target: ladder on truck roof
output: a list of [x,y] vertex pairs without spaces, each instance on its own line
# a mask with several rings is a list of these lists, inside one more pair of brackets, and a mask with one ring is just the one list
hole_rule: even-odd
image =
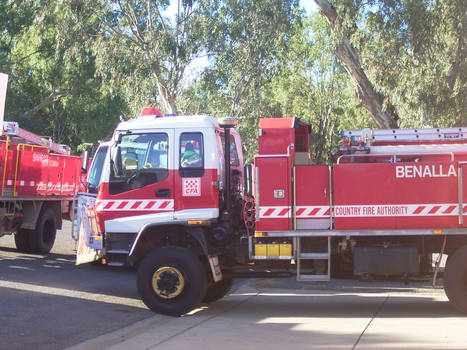
[[50,137],[46,137],[40,136],[26,130],[20,128],[17,122],[12,122],[5,121],[3,124],[3,133],[8,135],[13,138],[19,139],[21,143],[31,143],[36,145],[45,146],[49,148],[52,152],[65,155],[70,155],[70,147],[66,145],[60,144],[53,142]]
[[345,130],[341,131],[341,136],[349,138],[353,141],[357,141],[361,140],[365,142],[367,141],[378,142],[405,142],[428,141],[447,141],[452,142],[464,140],[467,140],[467,127],[453,127],[449,128],[433,128],[411,129],[386,129],[374,130],[370,129],[352,130]]

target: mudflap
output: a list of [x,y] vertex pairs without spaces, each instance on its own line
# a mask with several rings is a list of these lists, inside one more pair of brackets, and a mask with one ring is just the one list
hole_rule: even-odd
[[223,277],[219,263],[218,256],[216,255],[208,255],[208,258],[210,265],[211,270],[213,277],[214,282],[218,282],[222,280],[224,278]]
[[98,232],[98,228],[95,209],[95,202],[96,198],[93,196],[82,195],[78,198],[77,209],[78,244],[76,255],[76,265],[96,261],[102,257],[103,253],[103,236]]

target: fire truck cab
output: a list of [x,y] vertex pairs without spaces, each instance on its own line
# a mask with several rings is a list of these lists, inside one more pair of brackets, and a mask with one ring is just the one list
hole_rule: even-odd
[[[217,256],[211,248],[210,240],[219,241],[226,240],[233,227],[222,218],[226,203],[225,195],[224,170],[225,129],[220,127],[216,118],[205,116],[162,116],[157,109],[144,109],[139,117],[119,124],[110,142],[102,144],[95,156],[89,173],[88,184],[90,191],[87,215],[88,219],[90,235],[103,236],[104,241],[101,249],[91,256],[91,260],[102,259],[106,264],[119,266],[128,263],[138,265],[138,287],[145,303],[161,312],[172,314],[185,312],[204,297],[209,281],[222,279]],[[239,134],[232,130],[228,152],[230,160],[229,167],[232,181],[230,185],[234,190],[229,196],[240,196],[243,161]],[[173,260],[172,254],[182,257],[184,268],[193,270],[196,275],[184,277],[188,272],[183,269],[164,265],[165,260]],[[163,269],[151,272],[154,264],[162,264]],[[232,209],[241,217],[239,205]],[[170,304],[156,303],[153,299],[159,299]],[[207,270],[215,271],[213,278],[207,274]],[[175,305],[174,299],[181,299],[180,306]],[[190,297],[178,297],[182,293]]]
[[253,163],[244,168],[240,138],[234,129],[235,122],[231,118],[218,119],[206,116],[163,116],[157,109],[144,109],[139,118],[120,123],[110,142],[102,144],[91,165],[88,194],[80,198],[80,230],[89,260],[99,259],[110,265],[137,265],[137,287],[144,303],[155,312],[173,315],[186,313],[201,303],[217,300],[229,291],[234,276],[253,277],[295,274],[300,281],[328,281],[331,276],[347,275],[365,279],[381,276],[395,276],[407,280],[411,277],[434,272],[434,283],[439,269],[439,263],[433,270],[431,258],[433,253],[449,254],[444,279],[446,294],[457,309],[467,312],[467,178],[467,128],[416,130],[355,130],[343,132],[343,146],[336,152],[333,167],[313,164],[310,155],[310,126],[296,118],[266,118],[259,121],[259,151]]

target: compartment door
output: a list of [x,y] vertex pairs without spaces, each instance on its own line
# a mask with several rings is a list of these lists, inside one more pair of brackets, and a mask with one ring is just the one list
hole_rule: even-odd
[[295,167],[296,197],[296,207],[295,211],[296,219],[296,227],[298,230],[303,229],[328,229],[330,226],[330,176],[329,167],[325,166],[304,165]]
[[256,186],[257,192],[255,196],[257,206],[256,217],[256,231],[265,231],[292,230],[292,217],[291,213],[292,205],[292,197],[290,192],[291,170],[291,161],[290,157],[261,157],[255,159],[256,175]]

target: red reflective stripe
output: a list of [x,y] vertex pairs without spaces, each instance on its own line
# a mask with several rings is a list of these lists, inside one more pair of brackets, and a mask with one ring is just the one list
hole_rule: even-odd
[[125,208],[125,206],[130,202],[126,201],[124,201],[118,205],[117,209],[121,209]]
[[454,205],[447,208],[447,209],[442,212],[445,214],[447,214],[452,213],[457,206]]
[[299,216],[303,214],[303,212],[307,209],[305,208],[301,208],[297,210],[296,215],[297,216]]
[[433,214],[437,212],[441,207],[442,206],[434,206],[429,212],[429,214]]
[[155,201],[152,201],[148,203],[145,207],[145,209],[149,209],[153,207],[155,205]]
[[317,214],[320,210],[320,208],[314,208],[309,215],[313,216]]
[[283,209],[282,209],[278,215],[279,216],[286,216],[288,213],[289,209],[287,208]]
[[274,211],[274,209],[270,208],[268,209],[267,209],[265,213],[264,212],[263,216],[270,216]]
[[425,206],[420,206],[412,213],[415,214],[419,214],[427,207]]
[[142,201],[138,201],[134,203],[131,207],[131,209],[135,209],[139,207],[142,203]]
[[330,214],[330,209],[329,207],[323,215],[324,216],[329,216]]
[[115,202],[113,201],[108,202],[105,206],[104,209],[110,209],[113,205]]
[[164,209],[168,206],[170,202],[166,201],[164,201],[159,207],[159,209]]

